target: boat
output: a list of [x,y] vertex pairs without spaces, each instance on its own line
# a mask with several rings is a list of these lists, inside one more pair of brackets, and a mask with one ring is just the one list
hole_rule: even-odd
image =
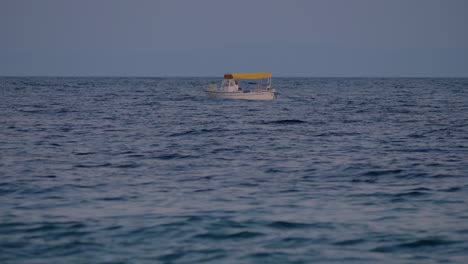
[[249,100],[275,100],[277,95],[276,89],[271,88],[271,83],[272,73],[248,73],[246,74],[225,74],[220,87],[215,84],[210,85],[207,89],[203,89],[208,97],[215,98],[242,99]]

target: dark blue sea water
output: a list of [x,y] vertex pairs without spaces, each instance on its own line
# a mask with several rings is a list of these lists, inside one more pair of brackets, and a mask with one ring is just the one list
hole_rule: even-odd
[[251,101],[207,98],[200,90],[219,78],[0,78],[0,263],[468,263],[468,79],[294,78],[275,78],[272,85],[281,92],[277,101]]

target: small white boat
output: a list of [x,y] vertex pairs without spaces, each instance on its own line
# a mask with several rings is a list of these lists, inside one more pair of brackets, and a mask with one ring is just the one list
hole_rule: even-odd
[[[244,99],[249,100],[275,100],[277,94],[276,90],[271,88],[271,81],[272,73],[252,73],[248,74],[225,74],[220,87],[213,83],[208,89],[203,89],[208,97],[217,98]],[[241,80],[256,80],[256,82],[248,81],[238,81]]]

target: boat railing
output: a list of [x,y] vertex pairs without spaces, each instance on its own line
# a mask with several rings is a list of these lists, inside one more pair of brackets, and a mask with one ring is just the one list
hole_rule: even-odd
[[[265,92],[267,91],[272,92],[276,92],[276,90],[271,88],[271,83],[269,80],[267,83],[259,82],[247,82],[245,87],[240,88],[240,87],[235,91],[231,91],[233,92],[244,93],[255,92],[259,93],[260,92]],[[224,88],[228,88],[229,86],[227,82],[223,81],[222,85],[221,86],[222,89],[220,90],[216,84],[210,84],[205,91],[212,92],[224,91],[223,90]]]

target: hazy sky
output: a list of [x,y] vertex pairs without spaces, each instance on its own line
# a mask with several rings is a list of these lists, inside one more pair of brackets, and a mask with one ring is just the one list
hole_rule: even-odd
[[127,0],[0,0],[0,76],[207,76],[221,76],[227,72],[273,72],[274,76],[310,76],[315,77],[344,76],[363,76],[468,77],[468,0],[282,0],[243,0],[239,1],[207,0]]

